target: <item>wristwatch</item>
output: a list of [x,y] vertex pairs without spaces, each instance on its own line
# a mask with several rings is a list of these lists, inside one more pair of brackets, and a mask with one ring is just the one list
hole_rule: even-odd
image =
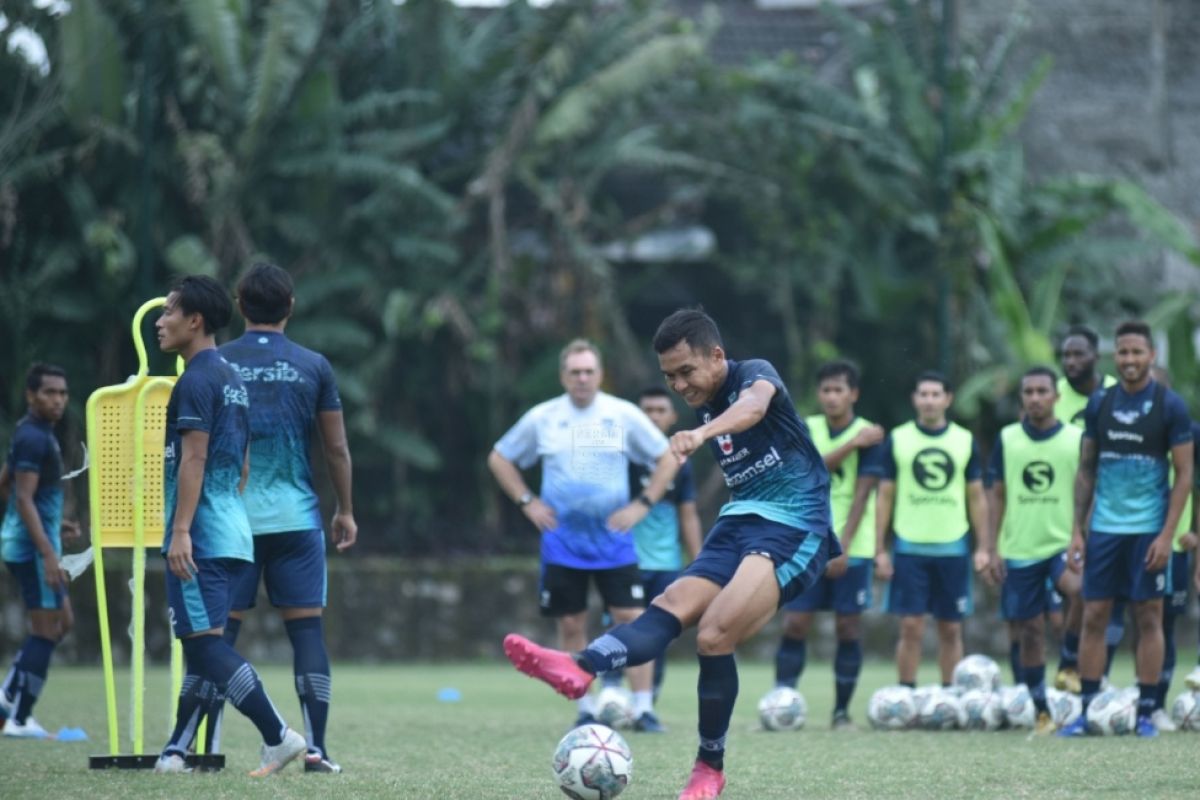
[[526,491],[515,501],[518,506],[523,508],[529,504],[534,498],[533,492]]

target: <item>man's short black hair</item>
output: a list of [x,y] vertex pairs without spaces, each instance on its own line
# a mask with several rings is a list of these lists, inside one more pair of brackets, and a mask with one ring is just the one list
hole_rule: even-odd
[[653,347],[656,353],[663,353],[675,347],[682,341],[686,341],[693,351],[707,352],[716,347],[723,347],[721,336],[716,324],[702,309],[679,309],[662,321],[653,339]]
[[200,313],[204,321],[206,334],[212,334],[228,325],[232,317],[233,307],[229,294],[214,278],[203,275],[189,275],[177,279],[172,285],[170,291],[177,295],[176,304],[184,314]]
[[1080,337],[1085,339],[1093,352],[1097,352],[1099,344],[1099,337],[1096,331],[1088,326],[1080,324],[1075,324],[1068,328],[1062,340],[1063,344],[1068,339],[1074,337]]
[[824,364],[818,369],[816,376],[818,386],[826,380],[843,377],[851,390],[859,388],[860,376],[859,368],[847,360],[835,360]]
[[643,400],[649,398],[665,398],[671,401],[671,393],[664,387],[655,385],[647,387],[641,390],[637,397],[639,403]]
[[38,362],[31,365],[26,374],[26,390],[36,392],[42,387],[43,379],[46,376],[62,377],[65,381],[67,377],[66,371],[60,366]]
[[276,324],[287,318],[291,311],[294,294],[294,285],[289,273],[280,267],[269,262],[254,262],[237,284],[236,292],[239,305],[246,320],[255,324]]
[[1039,376],[1043,376],[1049,378],[1054,386],[1057,387],[1058,374],[1051,368],[1044,365],[1036,365],[1026,370],[1023,374],[1021,379],[1022,385],[1025,378]]
[[1154,342],[1152,332],[1150,326],[1145,322],[1138,320],[1129,320],[1122,323],[1116,328],[1115,338],[1128,335],[1141,335],[1146,341],[1152,350],[1154,348]]
[[925,370],[918,375],[915,380],[913,386],[913,391],[916,392],[921,384],[925,382],[935,382],[941,384],[944,391],[948,394],[953,393],[953,387],[949,379],[941,372],[934,370]]

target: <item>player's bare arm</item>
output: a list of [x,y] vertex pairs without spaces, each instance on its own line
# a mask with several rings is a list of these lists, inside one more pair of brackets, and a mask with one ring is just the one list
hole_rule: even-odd
[[1174,480],[1170,495],[1168,510],[1162,531],[1152,543],[1146,554],[1145,567],[1147,571],[1154,572],[1165,568],[1171,556],[1174,535],[1193,486],[1194,468],[1193,464],[1194,442],[1189,441],[1171,447],[1172,462],[1174,469]]
[[353,512],[352,487],[352,461],[345,429],[342,410],[321,411],[318,416],[318,426],[325,460],[337,500],[337,504],[331,523],[330,535],[338,551],[342,552],[353,546],[357,539],[357,526]]
[[613,512],[606,521],[609,530],[624,532],[629,531],[648,514],[651,507],[665,496],[680,467],[680,461],[667,449],[657,461],[648,484],[641,494],[647,502],[634,498],[627,504]]
[[[493,449],[488,457],[487,464],[494,477],[504,493],[515,503],[519,505],[525,515],[541,533],[557,528],[557,519],[554,511],[530,490],[516,465]],[[523,502],[526,497],[532,498]]]
[[681,464],[705,442],[714,437],[729,434],[739,433],[748,429],[763,419],[776,392],[775,386],[764,380],[758,380],[742,391],[737,400],[718,416],[707,423],[697,428],[678,432],[670,438],[671,450]]
[[988,494],[988,524],[985,529],[984,540],[981,544],[987,551],[989,558],[989,569],[983,574],[994,585],[1001,585],[1005,577],[1005,564],[998,554],[998,542],[1006,509],[1006,490],[1005,483],[1001,480],[995,480]]
[[886,433],[882,426],[875,424],[871,424],[862,428],[847,442],[822,457],[827,469],[832,471],[838,468],[850,455],[858,450],[878,444],[883,441]]
[[0,467],[0,503],[6,504],[9,498],[12,482],[12,476],[7,463]]
[[1080,460],[1074,484],[1074,521],[1071,542],[1068,549],[1068,567],[1074,571],[1081,572],[1083,567],[1085,534],[1094,497],[1098,452],[1096,441],[1084,436],[1081,445]]
[[699,553],[702,545],[702,528],[698,512],[696,501],[686,501],[677,504],[677,512],[679,523],[680,538],[688,555],[690,560],[695,560]]
[[33,499],[39,485],[39,476],[37,472],[17,471],[13,480],[13,497],[18,513],[28,532],[30,539],[43,561],[45,573],[44,580],[49,587],[56,591],[65,591],[70,577],[61,569],[56,552],[44,529]]
[[190,533],[203,485],[209,438],[209,434],[203,431],[187,430],[181,436],[181,452],[177,483],[177,498],[171,533],[172,539],[167,555],[168,567],[174,575],[184,581],[191,580],[197,570],[192,555],[193,550]]
[[976,539],[976,548],[973,559],[975,571],[982,574],[990,567],[991,557],[986,545],[988,525],[988,512],[987,499],[981,480],[974,480],[967,483],[967,507],[969,520]]
[[876,546],[875,565],[876,575],[882,580],[890,580],[893,574],[893,565],[887,546],[887,537],[890,528],[894,505],[895,491],[895,481],[885,479],[880,481],[876,499]]

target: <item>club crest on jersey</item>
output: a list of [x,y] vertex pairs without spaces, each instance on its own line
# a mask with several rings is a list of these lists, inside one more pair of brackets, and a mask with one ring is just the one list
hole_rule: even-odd
[[730,455],[733,451],[732,435],[722,435],[716,437],[716,441],[721,451],[725,455]]

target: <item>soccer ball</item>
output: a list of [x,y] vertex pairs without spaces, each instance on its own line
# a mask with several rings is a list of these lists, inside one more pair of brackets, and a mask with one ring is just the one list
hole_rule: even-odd
[[1118,689],[1108,689],[1098,694],[1090,703],[1086,713],[1088,730],[1093,733],[1107,736],[1128,734],[1133,731],[1136,723],[1137,707],[1136,697],[1131,697],[1129,693]]
[[978,654],[972,654],[961,660],[956,666],[953,672],[953,685],[962,692],[973,690],[981,690],[991,692],[999,690],[1001,673],[998,664],[992,659],[986,656]]
[[609,800],[616,797],[626,788],[632,777],[632,753],[627,743],[618,732],[604,725],[592,724],[578,727],[568,732],[558,744],[552,760],[552,769],[563,793],[574,800]]
[[964,725],[966,720],[962,705],[958,697],[950,691],[936,686],[930,690],[922,705],[918,706],[918,714],[919,726],[927,730],[950,730]]
[[870,697],[867,713],[869,722],[874,728],[882,730],[901,730],[912,726],[917,717],[917,708],[914,702],[914,692],[905,686],[891,686],[879,689]]
[[1015,728],[1032,728],[1036,720],[1036,709],[1028,688],[1024,683],[1016,686],[1002,688],[1000,692],[1000,702],[1004,719],[1008,726]]
[[618,687],[605,687],[598,695],[596,701],[596,717],[598,721],[612,728],[621,729],[630,727],[634,721],[632,696],[628,691]]
[[1050,687],[1046,691],[1046,699],[1049,712],[1056,726],[1060,728],[1070,724],[1079,718],[1083,711],[1082,702],[1079,696]]
[[777,687],[766,694],[758,703],[758,710],[761,723],[764,729],[771,731],[788,731],[801,729],[806,721],[807,705],[802,695],[794,689],[787,687]]
[[1187,731],[1200,732],[1200,692],[1184,692],[1176,698],[1171,707],[1171,717],[1181,731]]
[[962,727],[967,730],[993,731],[998,729],[1004,721],[1004,717],[1000,695],[994,692],[979,690],[972,690],[964,693],[959,699],[962,707],[964,722]]

